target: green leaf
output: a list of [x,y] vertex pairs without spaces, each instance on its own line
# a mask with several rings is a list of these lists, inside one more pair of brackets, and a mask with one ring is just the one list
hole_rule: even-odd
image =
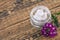
[[52,14],[51,13],[53,21],[56,26],[59,27],[58,22],[58,20],[56,16]]

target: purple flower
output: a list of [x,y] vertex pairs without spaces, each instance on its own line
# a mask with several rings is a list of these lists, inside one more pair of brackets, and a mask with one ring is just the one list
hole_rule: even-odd
[[55,26],[50,23],[46,23],[41,30],[42,35],[46,36],[46,37],[50,36],[48,37],[53,37],[57,35],[57,31],[56,26]]

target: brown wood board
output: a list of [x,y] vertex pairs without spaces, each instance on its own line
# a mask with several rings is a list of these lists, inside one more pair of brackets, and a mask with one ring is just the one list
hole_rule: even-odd
[[[6,17],[1,18],[1,20],[0,20],[0,40],[29,40],[30,39],[30,40],[59,40],[60,36],[59,33],[60,33],[60,31],[59,31],[60,29],[58,28],[58,35],[55,38],[46,38],[47,37],[39,36],[39,37],[34,38],[36,36],[32,37],[34,34],[38,34],[39,31],[40,30],[32,26],[30,23],[30,18],[29,17],[30,12],[32,10],[32,8],[38,6],[38,5],[43,5],[49,8],[52,13],[59,12],[60,11],[60,0],[43,0],[43,1],[37,2],[35,1],[35,2],[32,2],[33,4],[31,4],[31,5],[27,4],[27,5],[29,5],[29,6],[25,6],[26,4],[24,3],[23,6],[21,7],[19,5],[17,6],[14,4],[16,2],[16,0],[6,0],[6,1],[2,1],[0,2],[0,5],[1,6],[0,9],[3,12],[3,10],[5,10],[8,11],[8,13],[9,15]],[[58,21],[60,22],[58,17]],[[16,6],[16,9],[15,9]],[[18,7],[18,10],[17,7]],[[23,0],[25,2],[24,0]],[[5,3],[5,2],[7,2]],[[12,10],[14,10],[12,11]],[[28,2],[29,2],[29,1]],[[22,4],[21,4],[22,5]],[[24,6],[24,7],[23,6]],[[22,7],[23,7],[23,8]],[[38,32],[37,32],[38,31]],[[33,38],[34,38],[34,39]]]

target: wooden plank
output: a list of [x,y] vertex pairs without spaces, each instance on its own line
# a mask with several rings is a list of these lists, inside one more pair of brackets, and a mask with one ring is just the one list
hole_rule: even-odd
[[[32,27],[30,24],[30,23],[29,19],[28,22],[25,23],[23,20],[23,24],[19,24],[21,23],[15,25],[8,28],[4,30],[3,31],[10,30],[8,29],[13,30],[10,28],[12,28],[16,29],[17,28],[19,27],[16,25],[20,25],[20,27],[27,27],[24,29],[23,29],[20,31],[27,29],[26,31],[28,30],[28,33],[31,33],[32,35],[31,30],[35,29],[34,27],[33,29],[31,28],[29,27]],[[13,34],[15,35],[11,34],[8,38],[7,36],[7,40],[9,39],[13,38],[12,39],[17,37],[13,37],[16,36],[20,38],[22,34],[22,32],[19,32],[21,33]],[[59,12],[58,8],[60,9],[58,6],[57,8],[51,10],[52,12],[56,12],[52,10],[56,10],[57,9]],[[30,30],[29,32],[28,28],[27,30],[28,26]],[[7,34],[8,31],[5,33]],[[23,33],[27,33],[25,32],[23,32]],[[19,34],[20,36],[17,35]],[[15,30],[17,31],[19,30]],[[25,25],[27,26],[24,26]],[[17,27],[15,28],[14,27]],[[37,30],[36,29],[36,31],[37,31]],[[2,32],[1,31],[1,33],[2,33]],[[14,33],[15,33],[15,32],[14,31]],[[14,36],[11,36],[12,35]],[[10,38],[10,37],[11,37],[12,38]],[[6,38],[5,37],[5,39],[6,39]]]
[[[3,40],[17,40],[21,38],[24,38],[24,35],[28,35],[29,33],[31,34],[39,30],[31,26],[31,24],[30,25],[29,14],[32,8],[38,5],[44,5],[47,6],[52,11],[52,13],[60,11],[60,7],[59,6],[60,4],[59,4],[59,0],[58,0],[58,2],[54,2],[54,4],[51,3],[52,2],[52,0],[49,1],[45,0],[45,2],[38,3],[37,4],[27,8],[27,9],[24,9],[22,11],[20,10],[15,13],[15,12],[13,12],[10,14],[11,15],[2,21],[2,25],[0,25],[0,40],[4,39]],[[45,39],[47,40],[48,38],[43,38],[43,39],[40,37],[40,39],[44,40]],[[49,2],[49,4],[46,4],[47,2]],[[58,38],[57,36],[56,38]],[[55,3],[57,3],[55,4]],[[15,18],[13,19],[13,18]],[[46,3],[45,2],[46,2]],[[53,6],[52,6],[53,5]],[[50,7],[51,6],[51,7]],[[58,31],[59,32],[59,31]],[[60,35],[59,36],[60,36]],[[51,40],[52,40],[52,39]]]
[[[54,4],[48,5],[43,1],[44,2],[39,3],[30,7],[30,8],[24,9],[22,11],[19,10],[19,12],[17,11],[16,13],[14,12],[14,13],[11,13],[11,15],[6,18],[6,19],[4,19],[4,21],[1,23],[2,25],[1,25],[2,27],[0,28],[1,31],[2,29],[7,28],[7,26],[9,26],[9,25],[13,25],[14,23],[21,22],[21,21],[26,19],[29,18],[29,14],[28,13],[30,13],[31,10],[34,7],[38,5],[46,5],[49,8],[51,9],[51,8],[54,8],[55,6],[59,6],[60,4],[58,4],[59,2],[57,3],[57,5]],[[54,5],[54,6],[50,7],[51,5]],[[56,2],[53,2],[56,3]],[[21,12],[24,11],[24,12]],[[28,11],[26,12],[26,11]],[[26,15],[24,16],[24,15]],[[25,17],[27,17],[25,18]],[[59,0],[58,0],[59,1]],[[14,19],[13,18],[14,18]],[[12,21],[12,22],[11,22]],[[2,24],[3,23],[3,24]]]
[[12,0],[9,0],[11,1],[7,1],[4,5],[0,5],[0,10],[6,10],[9,6],[13,6],[13,3],[16,1]]

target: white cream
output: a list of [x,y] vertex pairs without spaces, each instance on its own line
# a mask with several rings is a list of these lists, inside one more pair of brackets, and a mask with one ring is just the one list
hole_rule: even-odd
[[44,14],[47,14],[42,11],[44,10],[39,10],[39,8],[33,17],[37,20],[44,20],[48,17]]
[[[42,26],[43,25],[47,22],[51,22],[51,14],[48,8],[44,6],[38,6],[34,8],[33,8],[30,14],[30,21],[33,26],[38,27]],[[49,17],[48,18],[48,16],[49,16]]]

